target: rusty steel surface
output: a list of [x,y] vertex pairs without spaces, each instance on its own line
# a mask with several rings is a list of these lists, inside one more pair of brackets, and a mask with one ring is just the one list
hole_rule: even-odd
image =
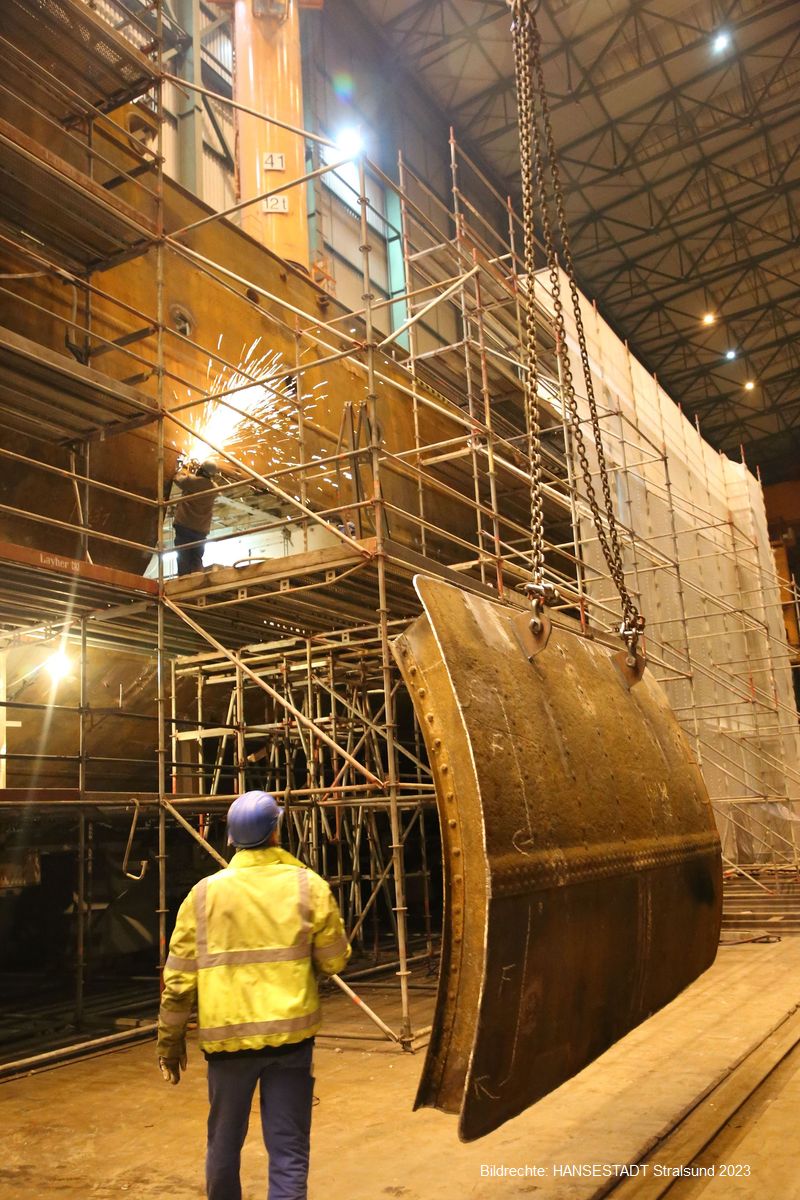
[[558,616],[544,648],[525,643],[519,612],[437,580],[420,576],[414,581],[425,611],[392,646],[425,735],[435,780],[444,851],[445,909],[441,974],[433,1030],[416,1102],[460,1114],[459,1136],[468,1141],[486,1134],[564,1082],[688,985],[714,962],[719,933],[722,891],[720,846],[705,785],[663,692],[648,671],[625,674],[613,660],[614,647],[582,634],[577,623]]

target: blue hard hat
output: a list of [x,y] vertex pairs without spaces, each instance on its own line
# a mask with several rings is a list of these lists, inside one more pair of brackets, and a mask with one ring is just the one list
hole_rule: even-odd
[[228,843],[240,848],[255,847],[265,842],[277,827],[282,815],[282,810],[273,795],[262,791],[250,791],[238,797],[229,808],[227,816]]

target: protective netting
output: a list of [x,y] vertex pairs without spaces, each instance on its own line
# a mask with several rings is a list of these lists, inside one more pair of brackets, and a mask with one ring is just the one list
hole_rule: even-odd
[[[646,648],[652,671],[659,677],[700,761],[716,813],[725,859],[738,864],[797,862],[800,837],[800,739],[779,590],[760,485],[746,467],[715,451],[585,299],[582,308],[595,392],[598,399],[617,519],[624,528],[625,579],[647,619]],[[620,608],[586,505],[579,498],[578,521],[584,568],[583,586],[593,622],[608,628],[618,627]],[[573,318],[567,313],[567,332],[576,381],[581,378]],[[585,396],[578,395],[581,420],[588,418]]]

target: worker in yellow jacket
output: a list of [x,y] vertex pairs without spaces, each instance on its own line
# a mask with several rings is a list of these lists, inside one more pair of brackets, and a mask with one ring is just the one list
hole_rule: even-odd
[[313,1084],[312,1059],[314,1036],[322,1023],[316,977],[340,972],[351,955],[339,910],[326,881],[279,847],[280,808],[271,794],[249,791],[232,803],[227,816],[228,839],[237,849],[228,867],[196,884],[180,907],[167,958],[158,1027],[158,1060],[164,1079],[176,1085],[186,1064],[186,1024],[196,1001],[198,1013],[198,1040],[208,1062],[209,1112],[206,1168],[208,1200],[241,1200],[239,1165],[255,1088],[259,1084],[263,1138],[269,1155],[269,1200],[306,1200]]

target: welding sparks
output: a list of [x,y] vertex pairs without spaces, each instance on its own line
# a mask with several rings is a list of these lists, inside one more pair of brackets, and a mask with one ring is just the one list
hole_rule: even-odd
[[298,412],[307,412],[317,406],[308,403],[323,383],[316,383],[311,392],[298,396],[295,376],[291,374],[280,352],[259,352],[261,341],[260,336],[249,347],[236,368],[222,368],[212,379],[212,359],[208,360],[207,375],[210,381],[208,400],[188,418],[195,431],[185,452],[186,459],[200,461],[212,459],[219,450],[240,457],[255,458],[257,448],[268,448],[272,456],[269,461],[274,465],[290,465],[280,446],[282,440],[294,442],[296,437]]

